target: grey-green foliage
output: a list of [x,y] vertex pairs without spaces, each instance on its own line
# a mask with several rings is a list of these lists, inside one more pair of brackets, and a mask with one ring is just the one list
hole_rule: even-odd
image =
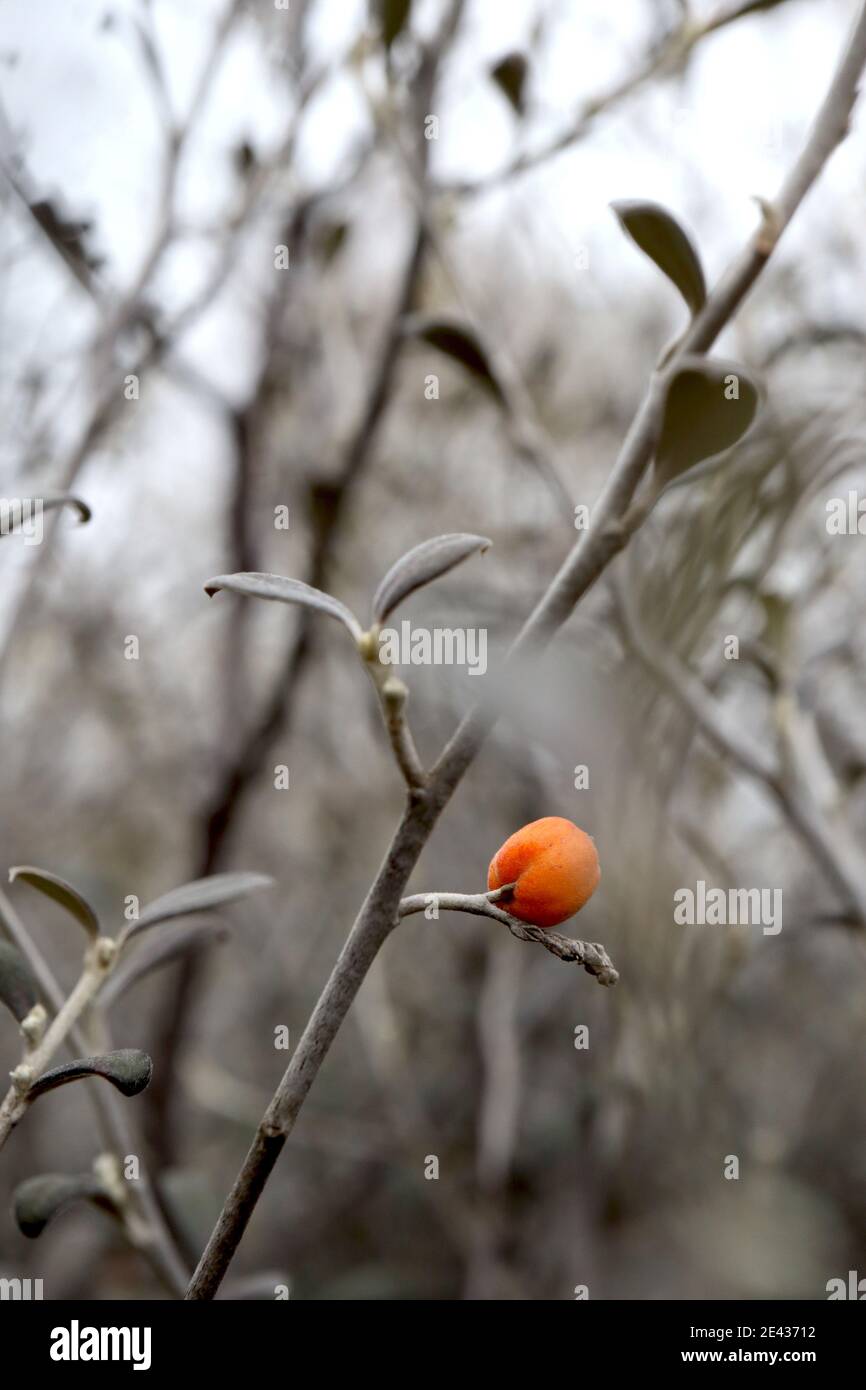
[[27,962],[15,946],[0,938],[0,999],[20,1023],[38,1001],[38,986]]
[[48,1173],[26,1179],[16,1188],[13,1199],[13,1216],[22,1234],[31,1239],[39,1237],[46,1227],[60,1212],[79,1201],[91,1201],[101,1205],[108,1205],[102,1185],[96,1175],[87,1173],[70,1175]]
[[138,1094],[146,1088],[150,1081],[153,1068],[151,1058],[145,1053],[136,1049],[119,1049],[106,1054],[76,1059],[51,1069],[36,1080],[27,1093],[32,1100],[59,1087],[87,1077],[99,1077],[106,1080],[125,1096],[130,1097]]
[[736,362],[686,355],[681,359],[667,391],[662,426],[655,459],[656,478],[663,484],[671,481],[698,463],[725,451],[738,442],[750,428],[758,408],[760,397],[757,385],[746,368]]
[[636,245],[648,256],[678,289],[692,313],[697,313],[706,300],[706,287],[704,274],[698,253],[688,234],[674,216],[659,204],[649,201],[628,200],[615,202],[611,205],[623,228]]
[[74,917],[93,938],[99,934],[99,925],[97,917],[89,903],[68,883],[63,879],[49,871],[31,866],[15,866],[8,871],[10,884],[20,879],[50,898]]

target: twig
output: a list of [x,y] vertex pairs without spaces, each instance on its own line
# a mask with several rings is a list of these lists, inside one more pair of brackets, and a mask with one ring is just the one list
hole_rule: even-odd
[[[433,770],[427,787],[410,800],[385,858],[286,1071],[265,1114],[187,1291],[187,1299],[209,1299],[214,1297],[305,1098],[373,959],[394,927],[403,889],[441,812],[478,751],[497,714],[489,705],[479,705],[465,717]],[[764,266],[797,207],[847,129],[866,55],[866,7],[865,3],[805,148],[776,200],[772,217],[728,271],[670,360],[673,367],[681,353],[706,351],[736,311]],[[596,508],[593,525],[579,540],[521,630],[509,654],[508,667],[546,644],[628,538],[621,523],[655,448],[665,382],[656,374]]]
[[550,929],[545,929],[523,922],[496,905],[489,894],[436,893],[413,895],[402,899],[397,910],[399,918],[426,911],[433,902],[439,910],[461,912],[486,917],[505,925],[518,940],[539,944],[563,961],[578,963],[604,986],[615,985],[619,976],[602,944],[572,939]]
[[633,71],[596,96],[585,101],[568,124],[536,149],[518,155],[499,170],[477,180],[464,180],[436,186],[437,195],[471,198],[495,189],[533,170],[574,146],[588,134],[599,117],[611,111],[657,76],[682,70],[701,41],[752,13],[767,0],[748,0],[738,8],[717,16],[701,25],[685,18],[648,52]]
[[[174,199],[181,158],[216,75],[226,39],[242,11],[241,0],[230,0],[214,31],[185,124],[167,128],[162,175],[162,195],[156,227],[130,287],[116,294],[112,303],[100,295],[91,276],[84,285],[105,314],[90,349],[88,375],[102,384],[85,421],[58,468],[56,482],[59,490],[69,490],[89,454],[112,423],[124,400],[111,367],[115,345],[141,312],[144,293],[163,259],[174,228]],[[40,550],[11,613],[0,658],[0,686],[6,678],[11,652],[30,615],[38,581],[52,550],[46,546]],[[163,351],[163,342],[154,338],[143,350],[133,370],[137,374]],[[33,212],[33,206],[16,180],[3,172],[42,234],[47,231]],[[159,92],[160,77],[149,64],[148,71]],[[49,532],[57,525],[57,517],[50,517],[45,527]],[[159,114],[163,124],[164,108],[160,103]],[[57,249],[48,235],[47,242]]]
[[427,778],[413,739],[406,715],[406,708],[409,693],[405,684],[396,676],[388,675],[384,681],[377,683],[385,724],[396,761],[410,790],[422,787],[426,784]]
[[[312,587],[327,588],[332,559],[353,491],[369,466],[389,400],[403,345],[401,321],[413,304],[421,277],[426,247],[426,231],[420,218],[414,228],[412,244],[359,417],[346,445],[337,476],[326,483],[313,503],[313,532],[311,553],[305,578]],[[294,709],[293,696],[308,666],[313,647],[314,620],[310,609],[302,608],[290,644],[265,706],[224,765],[204,816],[204,843],[195,877],[213,873],[222,858],[231,824],[249,786],[254,785],[277,733],[283,729],[287,710]],[[156,1048],[162,1074],[168,1076],[201,971],[197,960],[188,957],[180,970],[176,987],[168,991],[162,1013],[165,1044]],[[156,1129],[162,1135],[159,1148],[164,1150],[172,1092],[160,1087],[156,1094]]]
[[36,1047],[27,1051],[24,1059],[11,1075],[13,1083],[0,1106],[0,1149],[4,1145],[10,1134],[23,1117],[31,1102],[30,1095],[31,1087],[45,1069],[56,1051],[65,1041],[70,1031],[94,999],[113,964],[116,954],[116,944],[110,938],[98,937],[86,953],[84,967],[81,976]]

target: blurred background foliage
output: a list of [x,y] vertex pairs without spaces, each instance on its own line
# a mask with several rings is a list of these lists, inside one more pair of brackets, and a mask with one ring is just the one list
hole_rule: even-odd
[[[660,351],[682,324],[678,297],[617,229],[608,200],[643,195],[668,203],[695,233],[712,281],[756,223],[751,194],[770,196],[799,148],[853,13],[848,0],[782,0],[775,4],[467,0],[452,34],[442,4],[337,3],[43,3],[7,0],[2,55],[2,493],[72,485],[94,508],[87,528],[61,516],[38,549],[2,541],[2,862],[42,864],[76,883],[111,926],[130,893],[144,901],[198,874],[239,867],[272,873],[276,889],[231,908],[227,943],[147,979],[115,1009],[116,1044],[147,1047],[157,1074],[129,1111],[187,1254],[196,1257],[287,1058],[272,1042],[280,1024],[296,1042],[388,841],[403,799],[372,695],[341,631],[287,608],[203,595],[210,575],[251,568],[291,575],[330,589],[362,615],[386,566],[428,534],[469,529],[492,537],[494,549],[410,601],[413,623],[486,627],[495,683],[497,658],[574,540],[573,506],[593,503]],[[622,975],[614,992],[473,917],[410,918],[388,942],[326,1064],[250,1228],[225,1293],[270,1295],[278,1278],[300,1299],[570,1298],[580,1283],[595,1297],[825,1297],[825,1282],[866,1260],[866,969],[862,931],[771,793],[717,751],[635,652],[622,621],[622,595],[660,661],[687,665],[735,730],[796,763],[832,834],[862,842],[865,819],[863,538],[827,535],[825,502],[863,484],[863,148],[852,138],[841,150],[720,349],[746,362],[764,382],[766,410],[745,444],[665,497],[608,582],[589,594],[543,663],[503,694],[507,712],[438,826],[411,888],[480,891],[491,855],[514,828],[542,814],[568,815],[596,837],[604,878],[573,931],[606,945]],[[0,1221],[0,1274],[44,1277],[46,1298],[157,1297],[164,1293],[99,1213],[76,1208],[32,1244]],[[2,1155],[0,1197],[33,1172],[88,1168],[98,1142],[79,1086],[31,1114]],[[701,879],[718,886],[783,887],[784,931],[675,926],[672,893]],[[451,668],[406,670],[420,751],[431,762],[481,682]],[[481,346],[508,399],[413,332],[417,314],[459,321]],[[64,980],[74,979],[78,941],[56,909],[12,895]],[[18,1060],[12,1025],[0,1027],[0,1067]],[[724,1180],[725,1156],[740,1157],[740,1181]],[[439,117],[439,139],[422,139],[426,115]],[[278,764],[289,766],[290,790],[273,788]],[[426,1156],[439,1156],[439,1181],[424,1179]]]

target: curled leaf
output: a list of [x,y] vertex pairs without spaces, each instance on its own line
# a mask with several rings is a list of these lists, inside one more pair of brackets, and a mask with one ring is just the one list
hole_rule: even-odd
[[9,1009],[20,1024],[38,1001],[38,988],[34,977],[26,960],[16,947],[0,938],[0,999]]
[[362,635],[360,624],[348,607],[332,596],[297,580],[265,573],[239,573],[231,575],[218,576],[206,582],[205,591],[210,597],[222,589],[243,595],[305,606],[320,611],[342,622],[356,640]]
[[519,52],[512,52],[500,59],[490,70],[490,76],[503,93],[517,114],[522,114],[524,109],[524,90],[528,67],[525,55]]
[[4,524],[0,531],[0,535],[14,534],[26,524],[31,522],[34,515],[57,509],[67,505],[78,512],[79,521],[83,524],[91,519],[91,510],[83,500],[71,494],[65,493],[43,493],[38,495],[25,497],[14,504],[7,503],[4,512]]
[[411,316],[404,321],[404,332],[420,339],[457,362],[502,405],[507,405],[505,392],[493,369],[486,352],[472,329],[451,319]]
[[87,503],[75,495],[67,493],[41,494],[41,499],[43,510],[53,510],[64,506],[68,506],[77,512],[80,523],[84,524],[90,521],[92,514],[91,509]]
[[641,250],[647,255],[679,290],[694,316],[706,301],[706,285],[700,258],[689,236],[677,220],[661,205],[648,201],[629,200],[616,202],[611,205],[624,230]]
[[260,889],[273,886],[273,879],[267,875],[249,872],[235,872],[213,875],[188,883],[166,893],[145,907],[137,920],[132,923],[127,933],[128,938],[160,922],[201,912],[227,904]]
[[656,453],[655,472],[660,483],[665,484],[700,462],[730,448],[743,437],[753,422],[760,400],[758,387],[748,371],[738,363],[695,356],[683,356],[668,387],[660,436]]
[[151,1059],[145,1052],[135,1049],[118,1049],[107,1054],[77,1059],[54,1068],[40,1076],[29,1089],[28,1096],[33,1099],[68,1083],[91,1076],[101,1077],[108,1081],[125,1096],[133,1096],[144,1090],[150,1082],[153,1068]]
[[476,552],[483,552],[490,548],[492,541],[485,537],[467,533],[451,533],[432,538],[415,546],[394,563],[382,579],[375,593],[372,604],[373,623],[381,624],[409,594],[448,572]]
[[89,904],[73,887],[60,877],[48,871],[31,866],[17,866],[9,869],[9,883],[21,879],[47,896],[60,905],[76,919],[92,937],[99,935],[99,924],[95,913]]
[[107,1200],[99,1179],[93,1174],[84,1173],[75,1175],[45,1174],[27,1179],[16,1188],[13,1199],[13,1210],[15,1221],[23,1235],[29,1238],[37,1238],[51,1221],[62,1211],[76,1202],[88,1200],[103,1203]]
[[141,978],[184,954],[221,942],[228,936],[228,929],[224,924],[215,922],[191,922],[179,928],[166,927],[164,931],[155,933],[145,944],[124,955],[100,992],[100,1004],[103,1009],[110,1009],[119,998]]

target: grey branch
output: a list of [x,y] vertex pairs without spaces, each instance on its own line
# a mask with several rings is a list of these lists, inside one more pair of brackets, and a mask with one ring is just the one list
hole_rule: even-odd
[[570,938],[552,930],[525,923],[496,905],[491,894],[428,893],[412,895],[401,900],[398,910],[399,918],[426,911],[432,901],[441,910],[463,912],[492,919],[506,926],[517,939],[539,944],[563,961],[578,963],[602,985],[611,986],[617,983],[618,973],[602,945]]
[[[501,169],[476,181],[461,181],[439,186],[437,193],[465,198],[470,198],[494,189],[538,168],[583,140],[590,132],[600,116],[614,110],[630,97],[638,92],[653,78],[683,70],[699,44],[709,36],[766,6],[768,0],[745,0],[742,5],[703,23],[690,22],[686,17],[647,52],[633,71],[602,92],[586,100],[566,126],[535,149],[518,155]],[[775,0],[779,5],[787,0]]]
[[400,679],[391,674],[378,686],[385,723],[394,756],[407,784],[410,789],[424,787],[427,778],[413,739],[407,718],[408,689]]

